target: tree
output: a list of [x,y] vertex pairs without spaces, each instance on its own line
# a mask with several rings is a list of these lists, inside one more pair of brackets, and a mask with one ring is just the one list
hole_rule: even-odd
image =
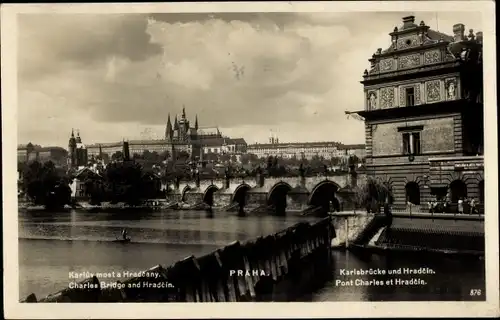
[[312,168],[316,168],[323,167],[323,163],[321,159],[318,155],[315,155],[311,158],[310,165]]
[[133,153],[132,158],[132,159],[136,160],[138,159],[142,159],[142,156],[141,155],[137,153]]
[[231,156],[229,155],[230,154],[224,153],[220,155],[219,158],[221,162],[229,162],[231,158]]
[[238,162],[236,155],[232,155],[230,158],[230,160],[233,164],[234,163]]
[[111,160],[116,161],[123,161],[124,157],[123,153],[122,151],[118,151],[113,154],[112,153]]
[[250,154],[252,153],[248,154],[249,158],[249,162],[253,163],[251,164],[255,164],[259,163],[260,160],[258,156],[254,154]]
[[367,211],[375,212],[379,212],[381,207],[387,202],[392,203],[393,199],[393,195],[392,190],[389,184],[381,182],[377,180],[370,177],[365,184],[361,187],[356,188],[356,200],[357,204],[367,209]]
[[342,161],[341,158],[337,157],[332,157],[330,160],[331,165],[334,166],[338,166],[340,165]]
[[141,166],[136,163],[131,162],[129,163],[115,163],[109,164],[106,168],[104,176],[108,197],[113,203],[120,202],[124,202],[130,205],[137,205],[144,199],[157,196],[152,194],[148,183],[148,179],[151,180],[151,176],[145,175]]
[[100,205],[103,200],[104,202],[105,196],[105,188],[103,179],[95,174],[92,174],[87,176],[84,183],[86,192],[86,194],[89,198],[89,203],[93,205]]
[[250,154],[242,154],[240,158],[240,161],[242,165],[247,165],[250,161]]
[[58,209],[71,202],[71,190],[68,184],[69,182],[67,178],[59,174],[54,165],[51,161],[47,161],[43,165],[37,161],[33,161],[24,168],[22,188],[31,200],[38,205],[44,205],[48,209]]
[[166,150],[162,152],[159,155],[160,160],[163,161],[164,161],[170,158],[171,156],[170,152]]
[[267,170],[271,170],[273,167],[273,157],[271,156],[270,155],[267,159]]
[[204,160],[211,161],[209,162],[214,162],[218,161],[218,157],[217,154],[210,152],[204,155]]
[[178,159],[176,160],[184,161],[188,161],[190,158],[190,154],[186,151],[183,150],[178,152],[176,158]]

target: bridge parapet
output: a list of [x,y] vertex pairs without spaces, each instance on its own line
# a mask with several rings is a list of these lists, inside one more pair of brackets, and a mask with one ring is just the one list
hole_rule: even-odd
[[[342,188],[351,184],[351,177],[346,174],[340,175],[330,175],[326,176],[322,175],[305,177],[303,178],[298,176],[290,177],[265,177],[263,186],[259,189],[265,192],[269,192],[277,185],[281,183],[288,185],[293,189],[300,189],[307,193],[312,193],[321,183],[332,183],[338,188]],[[183,194],[188,190],[196,189],[200,193],[204,193],[210,188],[215,187],[219,190],[226,190],[226,192],[235,191],[244,185],[248,185],[250,188],[254,188],[258,187],[256,177],[248,177],[246,178],[233,178],[229,180],[229,185],[227,185],[226,179],[206,179],[200,180],[198,186],[195,179],[188,181],[180,181],[177,188],[176,183],[172,182],[167,186],[172,190],[174,190],[173,194]],[[363,184],[366,179],[366,174],[357,174],[357,184]]]
[[346,187],[348,183],[348,179],[347,175],[327,176],[315,176],[302,178],[300,177],[266,177],[265,179],[263,188],[269,191],[276,185],[280,183],[285,183],[289,185],[292,189],[299,188],[305,188],[308,192],[312,192],[316,186],[323,182],[333,182],[339,188]]

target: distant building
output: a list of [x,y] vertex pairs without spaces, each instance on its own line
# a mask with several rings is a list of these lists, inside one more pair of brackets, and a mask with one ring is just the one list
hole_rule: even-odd
[[47,147],[43,147],[39,145],[33,145],[31,142],[26,145],[19,145],[17,148],[18,162],[25,162],[32,161],[36,160],[42,162],[52,161],[56,166],[62,166],[66,164],[66,162],[68,151],[61,147],[51,146]]
[[464,24],[453,25],[453,36],[430,29],[423,21],[417,24],[414,16],[403,17],[403,25],[389,34],[391,45],[385,50],[380,49],[370,58],[371,70],[365,70],[363,82],[365,98],[364,110],[356,113],[364,118],[367,147],[366,169],[369,174],[387,184],[393,191],[395,209],[407,209],[410,204],[428,210],[427,203],[432,200],[445,200],[456,205],[460,198],[472,197],[484,204],[483,114],[482,86],[483,82],[482,45],[482,32],[473,33],[472,29],[466,37]]
[[220,138],[216,138],[204,139],[200,141],[202,148],[204,154],[212,153],[217,154],[239,154],[247,152],[247,145],[246,141],[242,138],[233,138],[224,137]]
[[68,157],[67,159],[68,167],[72,169],[79,168],[85,166],[87,166],[88,162],[88,154],[86,146],[82,142],[79,132],[77,132],[77,137],[75,138],[73,129],[68,144]]
[[364,145],[354,145],[350,146],[335,142],[301,142],[281,143],[280,144],[278,138],[273,137],[272,143],[260,144],[253,144],[248,146],[247,151],[249,153],[257,155],[259,158],[271,156],[276,156],[286,158],[311,159],[315,156],[326,159],[346,157],[349,154],[353,153],[362,158],[366,153]]

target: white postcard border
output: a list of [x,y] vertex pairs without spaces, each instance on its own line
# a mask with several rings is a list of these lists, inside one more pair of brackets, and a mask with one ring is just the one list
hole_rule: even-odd
[[[141,317],[154,318],[232,318],[241,317],[264,318],[280,318],[361,317],[365,316],[374,317],[428,317],[447,316],[452,317],[499,316],[499,269],[497,256],[498,250],[498,178],[497,139],[496,62],[495,5],[493,1],[411,1],[363,2],[264,2],[215,3],[125,4],[38,4],[2,5],[1,17],[2,95],[3,173],[4,295],[5,317],[14,319],[21,318],[41,319],[52,318],[118,318],[129,319]],[[16,13],[77,13],[141,13],[164,12],[343,12],[349,11],[434,11],[479,11],[483,13],[483,59],[484,63],[485,145],[485,171],[486,187],[485,194],[487,213],[485,217],[486,259],[486,283],[487,301],[483,302],[309,302],[301,303],[152,303],[71,303],[65,304],[19,303],[18,234],[18,224],[15,168],[17,164],[16,156],[17,140],[17,82],[16,63],[17,51],[16,40],[17,34]]]

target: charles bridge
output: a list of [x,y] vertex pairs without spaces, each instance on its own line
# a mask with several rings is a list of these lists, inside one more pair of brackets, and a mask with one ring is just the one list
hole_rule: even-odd
[[353,175],[346,173],[339,173],[334,175],[298,176],[276,177],[260,175],[255,177],[239,178],[206,179],[194,178],[188,181],[171,182],[166,186],[169,191],[167,197],[170,201],[181,202],[190,206],[205,204],[214,208],[243,207],[249,208],[263,206],[272,206],[278,210],[303,210],[313,207],[326,207],[332,204],[339,207],[349,202],[349,195],[345,191],[366,181],[366,174]]

